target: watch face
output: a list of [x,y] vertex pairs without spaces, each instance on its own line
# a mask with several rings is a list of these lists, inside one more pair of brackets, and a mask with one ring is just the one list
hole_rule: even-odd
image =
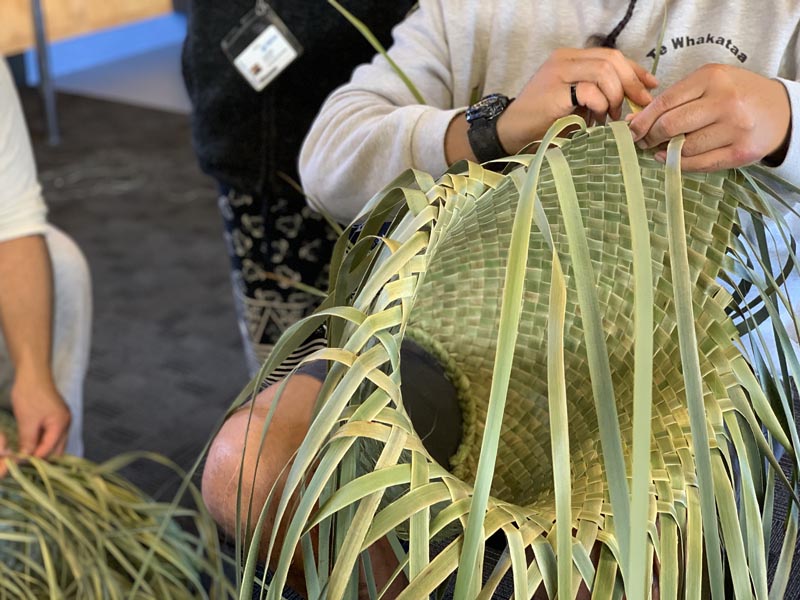
[[499,116],[509,104],[509,98],[501,94],[490,94],[471,106],[467,111],[465,116],[468,123],[470,123],[477,119],[481,119],[491,120]]

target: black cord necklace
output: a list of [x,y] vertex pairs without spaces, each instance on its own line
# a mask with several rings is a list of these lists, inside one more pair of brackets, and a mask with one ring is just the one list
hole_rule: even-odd
[[628,6],[626,13],[620,21],[610,33],[605,38],[599,45],[602,47],[611,48],[616,48],[617,38],[631,19],[636,4],[636,0],[630,0]]

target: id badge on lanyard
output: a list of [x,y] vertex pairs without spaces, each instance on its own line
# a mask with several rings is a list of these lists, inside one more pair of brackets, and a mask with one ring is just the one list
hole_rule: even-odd
[[255,7],[241,19],[239,25],[231,30],[221,42],[222,50],[240,73],[256,91],[262,91],[302,53],[302,47],[280,18],[265,0],[258,0]]

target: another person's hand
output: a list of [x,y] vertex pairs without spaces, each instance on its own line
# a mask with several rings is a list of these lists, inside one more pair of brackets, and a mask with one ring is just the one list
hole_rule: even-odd
[[[589,111],[590,117],[599,122],[603,122],[607,116],[616,119],[620,118],[622,104],[626,96],[639,105],[647,105],[652,99],[649,90],[657,86],[657,79],[641,66],[626,58],[619,50],[603,48],[559,49],[554,51],[528,82],[515,100],[498,119],[497,125],[498,135],[505,150],[515,154],[527,144],[541,138],[554,121],[570,114],[582,107]],[[575,92],[579,106],[574,106],[571,91],[571,85],[576,85]]]
[[[19,453],[43,458],[62,454],[66,444],[71,418],[70,411],[50,378],[43,377],[37,378],[21,378],[17,377],[11,392],[12,409],[17,423],[19,443]],[[5,439],[0,439],[0,476],[4,476],[7,470],[2,457],[13,449],[7,448]]]
[[[743,166],[769,157],[770,161],[779,164],[782,160],[789,134],[791,119],[791,110],[788,95],[782,83],[738,67],[709,63],[661,93],[641,112],[630,118],[630,126],[635,139],[643,149],[658,147],[679,134],[686,134],[682,155],[682,169],[689,171],[712,171]],[[665,161],[666,152],[662,149],[655,154],[658,160]]]

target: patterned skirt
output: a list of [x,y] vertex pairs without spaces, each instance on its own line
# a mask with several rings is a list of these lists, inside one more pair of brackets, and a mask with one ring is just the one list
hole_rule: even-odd
[[[302,199],[266,198],[242,193],[232,188],[221,188],[219,205],[224,224],[226,244],[231,263],[231,276],[239,326],[244,345],[248,370],[253,376],[269,354],[277,338],[293,323],[312,312],[319,302],[318,297],[294,287],[298,282],[326,292],[330,257],[336,235],[321,216],[307,207]],[[305,353],[313,351],[318,345],[324,345],[324,341],[309,340]],[[293,365],[285,365],[288,370]]]

